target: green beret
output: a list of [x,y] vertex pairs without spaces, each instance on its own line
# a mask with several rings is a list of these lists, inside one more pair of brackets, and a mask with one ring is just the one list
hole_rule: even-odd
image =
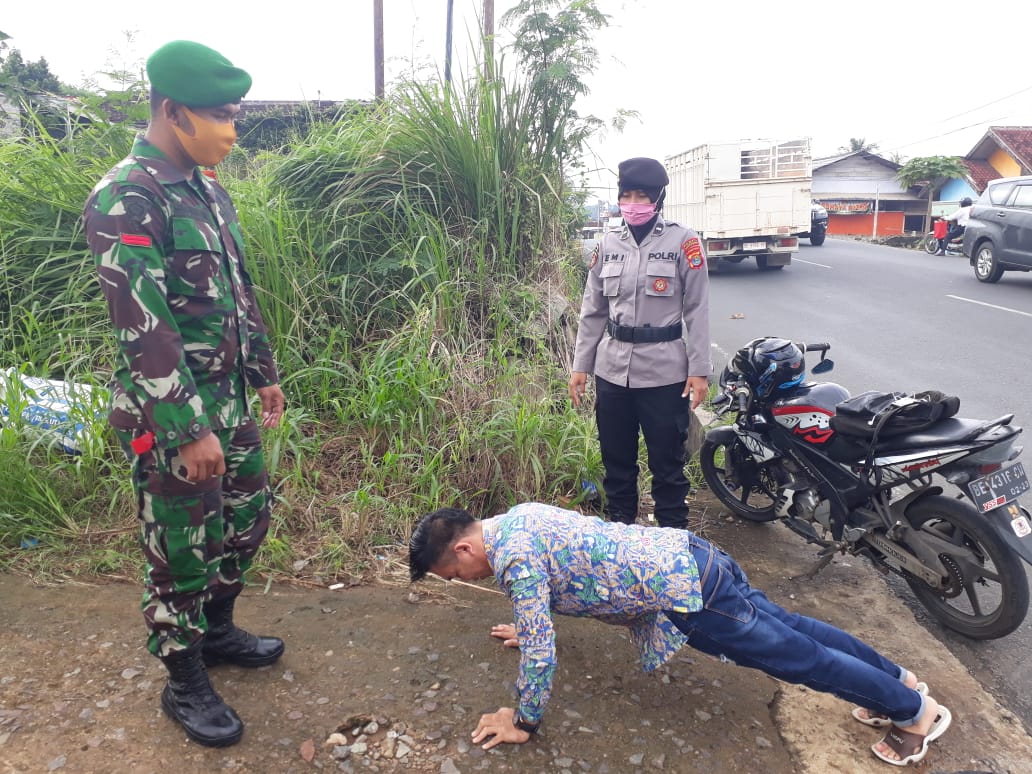
[[178,40],[167,43],[152,54],[147,60],[146,69],[152,88],[161,94],[189,107],[211,107],[228,103],[239,102],[251,87],[252,79],[248,73],[236,67],[222,55],[207,46],[191,41]]

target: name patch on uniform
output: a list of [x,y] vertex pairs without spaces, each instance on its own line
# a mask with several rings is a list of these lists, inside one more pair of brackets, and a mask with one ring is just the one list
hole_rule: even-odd
[[150,237],[146,235],[124,234],[120,234],[120,243],[131,246],[152,247],[152,241]]
[[701,269],[704,263],[703,255],[700,240],[696,237],[691,237],[681,244],[681,249],[684,254],[690,269]]
[[653,289],[657,292],[661,293],[666,291],[668,287],[668,283],[666,279],[661,278],[657,278],[653,283]]
[[603,263],[616,262],[622,262],[625,258],[625,254],[604,254],[603,259]]

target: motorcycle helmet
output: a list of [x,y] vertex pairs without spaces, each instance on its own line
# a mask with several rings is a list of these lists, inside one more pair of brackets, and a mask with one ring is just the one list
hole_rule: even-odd
[[805,359],[802,350],[794,343],[785,339],[773,337],[762,337],[752,341],[737,351],[732,361],[732,367],[744,376],[753,387],[759,397],[768,397],[774,390],[786,390],[801,384],[805,377]]
[[965,196],[960,202],[960,207],[967,207],[972,206],[973,203],[971,199]]

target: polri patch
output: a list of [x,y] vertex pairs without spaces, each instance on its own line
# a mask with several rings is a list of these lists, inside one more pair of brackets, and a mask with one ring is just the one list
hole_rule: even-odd
[[146,235],[126,234],[120,234],[120,243],[130,246],[151,247],[152,245],[152,241],[150,237]]
[[688,265],[690,269],[700,269],[704,264],[703,255],[700,240],[696,237],[691,237],[681,244],[681,249],[686,258]]
[[660,278],[656,278],[653,283],[653,287],[654,291],[661,293],[666,291],[668,287],[668,283],[666,279]]

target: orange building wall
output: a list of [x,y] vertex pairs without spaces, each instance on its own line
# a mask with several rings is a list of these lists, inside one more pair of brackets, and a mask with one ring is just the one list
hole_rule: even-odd
[[1009,177],[1018,176],[1022,174],[1020,165],[1008,153],[1001,149],[997,149],[988,159],[988,163],[1003,177]]
[[[874,219],[874,213],[863,215],[843,215],[829,214],[828,233],[835,235],[868,236],[873,235]],[[904,231],[904,212],[883,212],[878,214],[877,235],[882,236],[902,235]]]

